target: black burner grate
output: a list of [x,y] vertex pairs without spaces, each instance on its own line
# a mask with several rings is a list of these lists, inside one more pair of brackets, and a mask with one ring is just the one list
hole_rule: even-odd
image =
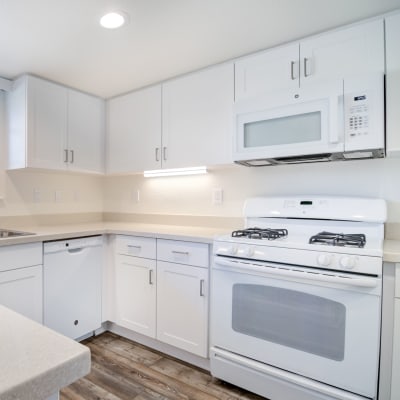
[[366,242],[366,236],[363,234],[352,234],[332,233],[324,231],[317,234],[313,236],[309,239],[309,244],[323,244],[335,246],[353,247],[357,247],[361,248],[365,246]]
[[232,232],[232,237],[244,237],[254,239],[265,239],[272,240],[284,237],[288,235],[287,229],[263,229],[254,227],[256,228],[249,228],[241,230],[237,230]]

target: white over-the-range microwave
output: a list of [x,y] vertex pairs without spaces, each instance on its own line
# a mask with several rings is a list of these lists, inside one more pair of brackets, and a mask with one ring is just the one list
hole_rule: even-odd
[[257,166],[326,161],[385,157],[384,88],[384,74],[379,74],[355,76],[347,79],[325,82],[294,89],[289,89],[257,97],[237,101],[234,106],[235,130],[233,149],[233,159],[237,163],[249,166]]

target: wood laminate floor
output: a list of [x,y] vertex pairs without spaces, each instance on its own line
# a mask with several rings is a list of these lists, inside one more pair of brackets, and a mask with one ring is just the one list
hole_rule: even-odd
[[92,356],[92,368],[90,374],[62,390],[60,394],[60,400],[93,400],[97,399],[112,400],[159,400],[164,399],[183,400],[265,400],[265,399],[212,377],[208,372],[131,341],[109,332],[100,335],[81,342],[90,348]]

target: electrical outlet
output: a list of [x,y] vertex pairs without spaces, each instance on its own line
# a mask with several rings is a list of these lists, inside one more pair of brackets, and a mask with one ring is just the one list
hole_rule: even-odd
[[79,190],[75,190],[73,193],[73,198],[75,202],[81,201],[80,200],[80,194]]
[[33,192],[33,202],[36,203],[40,203],[41,201],[41,193],[39,189],[34,189]]
[[212,192],[212,203],[215,205],[221,205],[223,202],[223,189],[221,188],[214,188]]

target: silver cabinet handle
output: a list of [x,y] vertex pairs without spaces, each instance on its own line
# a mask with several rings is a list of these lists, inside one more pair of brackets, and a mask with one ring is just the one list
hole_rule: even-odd
[[205,280],[203,279],[201,280],[200,281],[200,297],[204,297],[205,296],[204,291],[204,286]]
[[159,156],[159,150],[161,150],[157,147],[156,146],[155,153],[155,158],[157,162],[160,161]]
[[291,79],[293,80],[297,79],[296,78],[294,74],[294,67],[296,63],[295,61],[291,61]]
[[64,149],[64,162],[67,163],[68,161],[68,150],[66,149]]
[[166,161],[167,159],[167,148],[165,145],[163,148],[163,160]]
[[74,150],[70,150],[71,159],[70,163],[74,163]]
[[149,270],[149,284],[152,285],[153,285],[153,270]]
[[189,252],[187,251],[178,251],[172,250],[171,252],[174,254],[186,255],[187,257],[189,254]]
[[134,245],[128,244],[127,247],[131,247],[139,249],[141,249],[141,246],[139,245]]
[[309,58],[306,58],[305,56],[304,61],[304,76],[307,77],[311,75],[308,70]]

